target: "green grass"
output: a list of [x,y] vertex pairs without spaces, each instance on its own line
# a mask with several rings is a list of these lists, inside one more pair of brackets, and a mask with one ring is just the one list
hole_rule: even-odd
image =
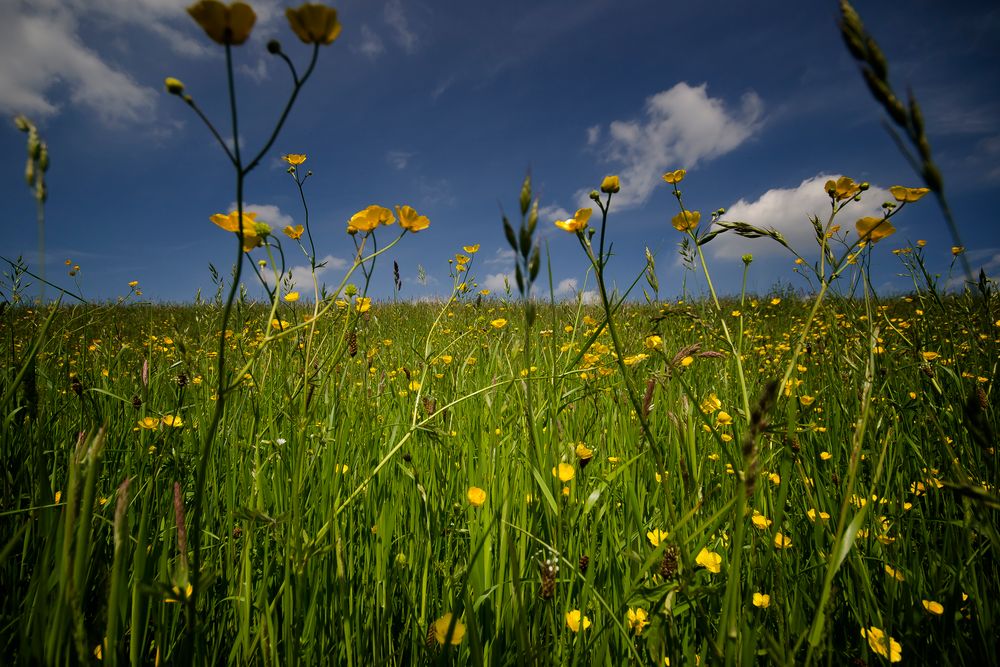
[[[617,325],[626,353],[651,355],[628,370],[636,387],[654,382],[648,421],[655,447],[646,442],[610,352],[574,363],[602,313],[588,308],[540,304],[532,336],[533,371],[522,379],[523,316],[518,305],[488,300],[435,305],[377,304],[360,316],[343,309],[319,322],[310,365],[295,335],[256,349],[264,334],[268,308],[238,303],[228,340],[233,368],[252,360],[247,376],[230,397],[208,467],[198,607],[184,602],[194,554],[179,547],[178,520],[189,529],[200,435],[213,418],[219,306],[60,307],[25,378],[7,398],[48,313],[42,308],[8,307],[0,329],[5,349],[0,583],[3,651],[14,662],[70,663],[92,659],[99,645],[105,662],[278,664],[459,663],[659,664],[709,661],[842,664],[856,658],[879,663],[860,631],[875,625],[902,644],[903,660],[977,664],[995,659],[997,598],[996,457],[993,392],[1000,339],[995,302],[970,295],[945,299],[941,308],[918,296],[884,302],[828,301],[811,329],[790,396],[781,390],[759,433],[757,475],[740,453],[748,431],[733,355],[695,357],[689,367],[673,362],[678,349],[699,342],[701,352],[725,350],[710,302],[623,307]],[[770,296],[722,305],[731,328],[742,329],[745,379],[753,399],[785,369],[810,303],[786,294],[773,306]],[[809,639],[838,535],[861,529],[831,580],[821,625]],[[467,628],[459,644],[442,646],[428,629],[449,611]],[[713,392],[734,421],[727,427],[698,407]],[[739,581],[730,635],[722,623],[727,581]],[[744,468],[756,481],[743,518],[736,515]],[[184,426],[140,428],[140,419],[176,414]],[[694,562],[702,548],[722,556],[718,575]],[[636,635],[626,619],[629,608],[646,610],[650,624]],[[593,624],[581,633],[568,628],[565,614],[578,608]],[[543,569],[557,563],[551,597],[542,597]],[[739,569],[732,570],[738,520],[745,532]],[[571,465],[575,476],[565,484],[551,474],[560,461]],[[344,325],[357,331],[357,355],[342,346]],[[308,310],[281,305],[277,316],[294,323]],[[466,500],[470,485],[487,491],[481,508]],[[594,452],[585,467],[573,451],[580,441]],[[670,533],[657,549],[645,535],[656,528]],[[763,531],[750,521],[754,509],[774,522]],[[754,592],[771,595],[767,609],[752,605]],[[792,538],[790,548],[774,548],[776,532]],[[942,604],[941,616],[924,610],[922,599]],[[643,347],[654,332],[664,341],[658,350]],[[812,507],[829,514],[828,521],[810,522]],[[658,483],[655,449],[662,455],[665,477]],[[527,385],[533,394],[531,421],[525,419]],[[854,444],[860,457],[853,480],[850,463]],[[124,480],[128,497],[115,513]],[[605,331],[595,343],[612,346]]]

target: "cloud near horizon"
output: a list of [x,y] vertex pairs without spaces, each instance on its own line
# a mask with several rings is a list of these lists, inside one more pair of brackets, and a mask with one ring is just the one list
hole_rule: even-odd
[[[681,82],[648,98],[644,106],[644,117],[637,120],[614,120],[608,126],[604,149],[611,165],[620,166],[621,190],[614,202],[619,211],[643,205],[661,182],[662,173],[670,169],[695,167],[702,161],[714,158],[734,150],[754,135],[762,125],[763,102],[755,92],[749,91],[742,96],[739,109],[732,113],[721,98],[709,97],[706,83],[696,86]],[[605,129],[598,125],[587,128],[587,144],[593,148],[600,144]],[[589,205],[590,188],[578,190],[575,199],[581,207]]]

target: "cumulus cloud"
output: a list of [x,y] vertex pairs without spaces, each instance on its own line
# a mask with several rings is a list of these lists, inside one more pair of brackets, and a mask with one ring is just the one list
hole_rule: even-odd
[[[813,228],[809,220],[809,216],[817,216],[825,223],[830,213],[830,199],[823,188],[826,181],[839,178],[839,175],[821,174],[803,181],[798,187],[770,189],[754,201],[741,199],[727,208],[724,220],[747,222],[755,226],[773,228],[779,231],[791,245],[804,255],[818,252]],[[756,257],[778,256],[787,255],[787,251],[768,239],[743,239],[731,233],[725,233],[716,238],[705,247],[713,257],[729,259],[741,257],[744,253],[751,253]],[[860,217],[881,215],[881,203],[894,200],[887,189],[873,186],[862,196],[862,202],[853,203],[837,216],[843,230],[853,230],[853,223]]]
[[[319,261],[316,271],[317,278],[321,286],[323,283],[322,276],[329,271],[335,271],[344,269],[350,264],[346,259],[335,257],[332,255],[327,255]],[[292,284],[301,289],[306,289],[312,286],[312,273],[309,265],[298,265],[292,267],[289,271]]]
[[[760,128],[763,105],[758,95],[751,91],[743,95],[738,110],[731,112],[721,98],[708,97],[707,84],[695,86],[682,82],[645,100],[644,117],[634,120],[617,120],[609,123],[606,153],[612,163],[620,166],[622,189],[616,197],[616,206],[619,210],[639,206],[645,202],[659,184],[662,173],[668,169],[694,167],[702,161],[728,153],[747,141]],[[595,125],[587,130],[589,144],[597,144],[603,128]],[[589,189],[577,192],[577,200],[586,206]]]
[[539,223],[543,224],[548,223],[550,224],[557,220],[565,220],[571,218],[572,214],[562,207],[555,205],[547,205],[539,208]]
[[516,283],[512,273],[498,272],[500,273],[488,274],[480,283],[483,288],[488,289],[493,293],[502,294],[506,292],[508,285],[512,292],[516,291]]
[[[3,19],[0,23],[0,112],[48,116],[56,115],[65,104],[64,95],[73,106],[91,111],[107,124],[153,121],[156,101],[162,91],[140,84],[101,44],[85,43],[80,26],[85,23],[143,39],[150,33],[158,37],[176,54],[189,57],[204,57],[217,52],[185,12],[188,0],[3,0]],[[253,38],[258,39],[269,33],[273,21],[279,14],[278,0],[260,0],[253,5],[258,17]],[[266,65],[258,64],[240,71],[256,79],[266,76]],[[131,45],[128,40],[115,40],[118,50],[128,50]]]
[[56,88],[67,91],[71,102],[95,112],[104,122],[138,121],[149,115],[154,106],[156,91],[138,83],[126,73],[109,65],[93,50],[84,45],[78,35],[77,21],[70,12],[56,6],[29,12],[19,5],[0,24],[0,109],[5,113],[23,113],[39,116],[51,116],[59,111],[59,101],[53,99],[49,91]]
[[482,261],[487,265],[493,266],[500,265],[509,265],[513,263],[515,259],[515,252],[509,248],[496,248],[495,252],[493,256]]

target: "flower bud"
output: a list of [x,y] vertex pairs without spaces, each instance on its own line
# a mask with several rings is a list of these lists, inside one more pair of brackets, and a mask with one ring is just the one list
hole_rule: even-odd
[[168,93],[175,95],[181,95],[184,91],[184,84],[178,79],[171,77],[167,77],[165,80],[165,87]]
[[600,194],[597,190],[592,190],[589,195],[589,198],[595,201],[595,202],[599,202],[600,200]]
[[268,52],[274,55],[278,55],[282,52],[281,45],[279,41],[274,39],[268,41],[266,48]]
[[743,263],[748,266],[752,263],[753,259],[753,255],[749,253],[743,255],[742,258]]
[[858,187],[859,187],[860,191],[867,191],[870,187],[870,183],[866,182],[862,182]]

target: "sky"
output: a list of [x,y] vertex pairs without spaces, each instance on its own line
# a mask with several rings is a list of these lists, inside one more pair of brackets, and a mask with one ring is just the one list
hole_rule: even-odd
[[[354,252],[345,224],[353,213],[371,204],[411,206],[431,220],[430,229],[407,236],[380,260],[368,292],[380,300],[393,296],[392,260],[399,263],[405,299],[435,298],[450,292],[449,259],[465,245],[481,244],[472,272],[479,286],[501,296],[514,264],[501,230],[501,209],[516,217],[521,180],[529,169],[541,209],[538,238],[552,265],[552,288],[561,300],[590,295],[589,265],[575,238],[551,224],[574,213],[607,174],[619,174],[622,188],[612,201],[607,231],[614,247],[607,278],[622,289],[644,270],[646,246],[654,253],[662,297],[704,293],[704,281],[683,268],[676,250],[681,235],[669,225],[678,205],[660,174],[687,168],[682,187],[686,207],[704,212],[727,208],[726,218],[776,228],[807,258],[817,255],[808,216],[830,210],[823,182],[844,174],[873,185],[868,197],[844,213],[843,226],[877,211],[890,185],[922,185],[883,127],[884,119],[839,36],[836,1],[668,2],[663,0],[459,2],[347,0],[336,4],[344,31],[320,58],[271,151],[247,180],[244,203],[275,229],[302,222],[302,203],[280,155],[304,152],[311,175],[305,187],[323,283],[337,285]],[[0,197],[5,204],[3,257],[23,256],[35,273],[44,259],[47,279],[97,301],[125,296],[133,279],[152,301],[185,302],[214,294],[209,265],[226,275],[235,258],[235,240],[208,219],[235,206],[234,176],[222,151],[190,108],[164,90],[164,77],[176,77],[229,138],[224,50],[206,37],[177,0],[0,0],[0,144]],[[910,0],[904,3],[857,0],[855,7],[889,59],[891,81],[898,90],[912,89],[923,108],[929,137],[973,269],[1000,275],[1000,234],[995,204],[1000,194],[1000,45],[1000,7],[995,2]],[[252,1],[259,18],[248,43],[234,49],[241,146],[254,154],[262,147],[292,87],[286,66],[264,48],[275,37],[302,70],[310,54],[285,23],[285,2]],[[953,244],[936,203],[927,197],[893,219],[898,232],[873,248],[873,284],[885,295],[913,288],[894,250],[925,239],[928,268],[948,281]],[[806,286],[787,251],[767,240],[748,242],[722,235],[704,247],[716,287],[729,295],[740,291],[744,252],[754,253],[746,286],[755,293]],[[32,118],[50,148],[44,258],[39,258],[34,200],[24,181],[25,136],[12,125],[16,113]],[[303,293],[309,291],[305,256],[285,238],[285,255]],[[76,277],[67,276],[66,259],[82,268]],[[394,236],[396,227],[378,232],[382,245]],[[550,292],[544,269],[541,293]]]

